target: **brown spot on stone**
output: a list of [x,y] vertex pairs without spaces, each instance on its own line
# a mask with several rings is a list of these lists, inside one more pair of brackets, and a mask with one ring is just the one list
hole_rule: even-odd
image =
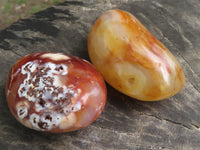
[[33,96],[35,92],[33,88],[34,87],[30,87],[27,93],[27,95],[32,96]]
[[38,125],[41,129],[46,129],[48,126],[49,125],[45,122],[40,121],[39,120]]
[[43,108],[45,104],[45,101],[41,98],[40,98],[39,103]]
[[61,66],[58,68],[61,70],[63,70],[63,67]]
[[55,68],[56,71],[60,71],[64,69],[63,66],[59,66],[61,67]]
[[48,115],[44,118],[47,120],[48,120],[52,121],[52,117],[49,115]]
[[63,93],[63,88],[61,87],[59,88],[58,89],[58,93]]
[[25,91],[25,87],[23,87],[20,91],[20,93],[23,93]]
[[24,114],[25,111],[22,109],[20,109],[19,114],[20,116]]
[[74,107],[72,107],[71,109],[73,112],[74,108]]
[[34,118],[33,121],[36,125],[36,118]]
[[61,114],[65,112],[64,111],[63,109],[59,109],[59,111]]

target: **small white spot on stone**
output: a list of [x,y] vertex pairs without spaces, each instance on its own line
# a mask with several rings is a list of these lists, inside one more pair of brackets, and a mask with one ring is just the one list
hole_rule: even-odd
[[103,103],[101,103],[96,109],[96,111],[98,111],[102,109],[103,105]]
[[81,93],[81,89],[80,89],[77,90],[79,95]]
[[21,101],[17,103],[15,107],[16,111],[17,111],[22,107],[24,107],[28,110],[30,106],[29,103],[30,102],[25,101]]
[[26,74],[31,75],[27,73],[34,72],[36,69],[38,64],[34,62],[30,62],[32,61],[28,62],[24,65],[22,66],[21,71],[22,74]]
[[8,89],[7,94],[7,96],[12,92]]
[[29,119],[29,120],[31,123],[34,129],[39,130],[41,130],[38,125],[39,119],[40,121],[40,116],[34,113],[33,114],[32,113]]
[[47,130],[51,130],[54,126],[58,126],[61,122],[63,117],[61,114],[55,113],[43,114],[40,118],[40,116],[34,113],[30,116],[29,120],[34,128],[37,130],[42,130],[40,131]]
[[67,60],[71,58],[61,53],[47,53],[42,55],[41,54],[41,58],[48,58],[55,61],[63,60]]
[[28,111],[26,107],[25,106],[21,106],[17,111],[17,114],[20,119],[22,119],[26,117],[28,113]]
[[68,73],[69,72],[65,71],[60,74],[64,75],[67,75]]
[[80,110],[82,106],[81,102],[77,102],[73,107],[73,112],[79,111]]
[[90,64],[90,62],[84,59],[82,59],[83,61],[89,64]]

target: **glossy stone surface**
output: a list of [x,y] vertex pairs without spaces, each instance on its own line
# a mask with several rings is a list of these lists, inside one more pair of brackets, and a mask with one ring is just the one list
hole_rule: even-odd
[[129,13],[121,10],[111,10],[106,12],[96,21],[91,30],[88,39],[88,49],[91,60],[96,67],[102,74],[107,82],[116,89],[121,92],[131,97],[141,100],[150,101],[161,100],[172,96],[177,93],[183,88],[185,81],[185,77],[183,71],[181,67],[175,58],[169,50],[158,40],[141,24],[139,20]]
[[64,132],[76,130],[85,127],[95,120],[102,112],[106,101],[106,87],[103,79],[93,66],[86,61],[77,57],[66,55],[59,53],[46,53],[33,53],[18,60],[12,67],[7,83],[6,92],[7,100],[10,110],[17,120],[27,127],[40,131],[55,132]]

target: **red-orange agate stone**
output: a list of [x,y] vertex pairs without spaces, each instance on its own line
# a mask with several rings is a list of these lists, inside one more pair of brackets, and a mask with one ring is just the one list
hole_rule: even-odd
[[43,53],[33,53],[18,60],[13,66],[10,72],[7,83],[6,92],[7,100],[10,110],[17,120],[27,127],[40,131],[55,132],[66,132],[80,129],[87,126],[95,120],[100,115],[104,108],[107,96],[106,87],[102,77],[90,63],[80,58],[62,54],[60,53]]

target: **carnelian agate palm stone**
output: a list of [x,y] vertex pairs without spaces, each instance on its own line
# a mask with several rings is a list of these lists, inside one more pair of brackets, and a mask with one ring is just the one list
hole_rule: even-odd
[[102,77],[91,64],[86,61],[79,58],[59,53],[33,53],[18,60],[13,66],[8,78],[6,90],[7,100],[10,110],[17,120],[27,127],[40,131],[55,132],[66,132],[76,130],[85,127],[94,121],[100,114],[103,110],[106,100],[107,95],[105,83]]
[[99,72],[101,72],[107,82],[113,87],[119,91],[131,97],[135,98],[139,100],[151,101],[160,100],[170,97],[177,93],[183,88],[185,81],[185,77],[183,71],[181,67],[175,58],[168,49],[149,32],[134,16],[127,12],[120,10],[111,10],[104,13],[96,22],[92,28],[89,34],[88,41],[88,49],[91,60],[96,67]]

